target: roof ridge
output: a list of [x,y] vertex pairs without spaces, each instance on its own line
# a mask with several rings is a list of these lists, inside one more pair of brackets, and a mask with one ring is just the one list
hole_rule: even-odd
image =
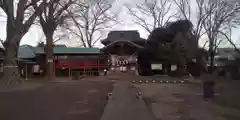
[[25,44],[20,46],[19,45],[19,49],[21,47],[26,47],[29,48],[35,55],[35,50],[33,48],[35,47],[27,44]]

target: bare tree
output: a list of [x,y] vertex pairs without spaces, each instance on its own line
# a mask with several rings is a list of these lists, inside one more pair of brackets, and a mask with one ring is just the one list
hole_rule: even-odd
[[86,1],[82,1],[78,3],[76,8],[75,9],[77,10],[72,18],[73,21],[70,21],[68,26],[67,24],[67,29],[75,36],[79,38],[81,43],[83,47],[88,47],[92,48],[95,44],[97,42],[102,38],[101,31],[107,28],[110,28],[119,23],[121,22],[119,21],[118,20],[117,15],[111,12],[112,4],[115,1],[103,0],[88,0]]
[[59,25],[63,24],[64,21],[72,15],[72,12],[68,12],[68,10],[67,10],[74,2],[74,0],[54,0],[54,2],[50,3],[42,13],[43,14],[39,15],[40,23],[41,25],[46,38],[46,46],[45,50],[46,54],[46,66],[47,80],[52,81],[54,78],[55,73],[52,72],[54,71],[53,64],[54,60],[53,59],[53,36],[55,31]]
[[[239,15],[240,11],[240,4],[232,1],[224,0],[213,0],[215,1],[210,0],[205,4],[204,9],[207,14],[209,14],[205,20],[204,19],[204,23],[203,27],[205,28],[209,41],[209,46],[210,62],[210,66],[214,66],[214,63],[215,49],[218,42],[219,35],[223,35],[224,31],[230,27],[230,30],[231,28],[240,23],[238,15]],[[232,39],[227,39],[230,40]]]
[[[17,59],[17,55],[19,46],[19,44],[22,38],[29,30],[29,29],[34,22],[37,17],[46,6],[46,4],[51,3],[51,1],[42,0],[44,1],[38,0],[20,0],[16,1],[12,0],[0,0],[0,6],[6,15],[7,21],[6,25],[7,24],[6,30],[7,34],[6,39],[3,44],[5,48],[4,65],[4,75],[2,81],[5,84],[15,84],[20,83],[20,77],[18,69]],[[34,11],[30,14],[27,14],[29,10]]]
[[45,47],[45,43],[43,41],[39,41],[37,44],[37,47]]
[[[196,40],[200,40],[200,38],[205,34],[208,38],[208,44],[210,59],[210,65],[213,66],[214,64],[214,54],[216,50],[216,49],[223,41],[220,37],[220,36],[224,36],[226,38],[226,32],[236,26],[239,22],[239,18],[237,14],[239,14],[240,10],[240,8],[239,3],[233,1],[221,0],[197,0],[193,1],[187,0],[174,0],[175,3],[178,7],[182,18],[187,19],[192,21],[195,27],[194,28],[194,35],[196,36]],[[190,7],[196,3],[197,5],[197,11],[194,12],[195,9],[193,9]],[[230,38],[227,39],[230,43]],[[193,16],[196,15],[198,16]]]
[[[185,19],[189,20],[193,23],[194,27],[193,34],[195,37],[197,41],[199,41],[201,37],[205,34],[206,34],[206,32],[203,27],[204,22],[206,18],[207,18],[209,14],[206,13],[204,9],[204,7],[206,3],[207,0],[191,0],[191,3],[190,0],[174,0],[174,2],[178,8],[178,10],[180,14],[180,19]],[[196,10],[191,8],[191,5],[196,3]]]
[[[38,41],[36,46],[39,47],[43,47],[45,50],[46,44],[44,41],[45,40],[41,40],[39,41]],[[61,37],[56,39],[53,41],[53,46],[55,46],[57,42],[61,40],[62,38]]]
[[[55,33],[53,36],[53,44],[55,44],[63,40],[69,40],[69,36],[71,35],[68,34],[68,30],[67,32],[66,29],[62,27],[58,27],[55,31],[54,33]],[[41,44],[44,43],[45,45],[46,40],[46,36],[43,34],[40,38],[39,36],[38,44],[41,43]]]
[[172,9],[173,1],[171,0],[145,0],[143,4],[136,4],[136,8],[133,8],[128,5],[125,5],[129,12],[129,14],[135,18],[134,22],[143,28],[148,32],[151,33],[153,29],[154,29],[158,27],[162,27],[172,20],[175,16],[176,18],[177,13],[178,12],[174,13],[170,10]]
[[[236,51],[238,55],[240,55],[240,51],[235,44],[227,34],[221,31],[219,31],[220,34],[224,36],[227,40],[233,47],[235,51],[235,53]],[[217,48],[216,46],[215,50],[216,52],[216,48]]]

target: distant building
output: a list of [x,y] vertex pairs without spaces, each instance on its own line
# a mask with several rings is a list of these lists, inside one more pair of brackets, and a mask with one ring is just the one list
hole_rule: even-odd
[[228,61],[229,60],[234,59],[238,57],[240,57],[240,55],[236,52],[234,48],[217,48],[216,53],[214,60],[216,66],[221,66],[225,65]]
[[137,59],[136,58],[138,50],[142,48],[146,41],[145,39],[141,38],[139,32],[134,30],[130,31],[110,31],[106,39],[101,40],[101,43],[105,45],[106,46],[101,49],[105,54],[109,54],[111,59],[111,70],[126,71],[133,70],[137,69],[135,67]]

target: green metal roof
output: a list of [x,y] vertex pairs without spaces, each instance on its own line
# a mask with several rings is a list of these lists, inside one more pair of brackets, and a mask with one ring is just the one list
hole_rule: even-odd
[[[54,47],[54,54],[99,54],[101,53],[99,48],[87,48],[71,47],[65,47],[61,46],[59,47]],[[18,58],[26,59],[28,58],[32,58],[36,57],[36,54],[45,54],[44,49],[43,47],[35,47],[28,45],[23,45],[19,47],[18,56]]]
[[[98,48],[87,48],[71,47],[54,47],[54,54],[100,54],[100,49]],[[36,54],[45,54],[44,50],[42,49],[44,48],[39,47],[35,47],[34,50]]]
[[32,51],[33,50],[35,54],[44,54],[44,48],[42,47],[32,47]]
[[31,47],[33,46],[27,45],[23,45],[19,47],[18,55],[18,59],[19,58],[25,59],[24,58],[26,59],[27,58],[34,58],[36,56],[34,52]]

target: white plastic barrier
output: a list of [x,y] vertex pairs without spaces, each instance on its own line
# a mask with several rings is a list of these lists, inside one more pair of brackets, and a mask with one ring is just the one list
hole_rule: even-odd
[[137,69],[135,67],[131,67],[131,70],[134,71]]
[[113,67],[111,67],[111,71],[114,71],[116,69]]
[[122,73],[123,70],[122,65],[120,68],[119,68]]
[[127,71],[127,67],[123,66],[125,67],[122,67],[122,71],[125,72]]

